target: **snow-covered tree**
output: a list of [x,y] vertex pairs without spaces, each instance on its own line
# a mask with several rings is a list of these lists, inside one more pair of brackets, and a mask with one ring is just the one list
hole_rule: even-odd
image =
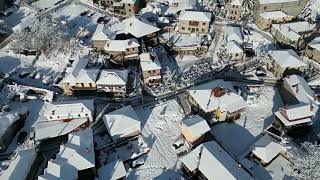
[[319,167],[320,161],[320,145],[316,143],[306,142],[301,144],[301,152],[299,156],[293,156],[292,161],[292,165],[293,169],[291,173],[296,179],[303,180],[311,180],[320,179],[320,165]]
[[36,54],[44,53],[47,57],[50,53],[54,52],[64,49],[67,37],[67,36],[61,24],[54,22],[48,19],[44,18],[45,19],[39,19],[29,28],[27,28],[21,32],[15,33],[13,36],[13,41],[11,47],[14,51],[18,53],[24,50],[35,51],[38,53]]

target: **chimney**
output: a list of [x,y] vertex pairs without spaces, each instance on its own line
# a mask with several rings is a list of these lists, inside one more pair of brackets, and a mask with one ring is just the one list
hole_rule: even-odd
[[132,23],[130,23],[129,25],[131,28],[132,24]]
[[311,102],[310,104],[310,111],[313,111],[314,110],[314,106]]
[[84,110],[83,106],[81,109],[81,112],[85,111]]
[[52,110],[52,115],[56,114],[55,113],[55,110]]
[[300,86],[296,85],[296,93],[300,92],[299,91],[299,87]]

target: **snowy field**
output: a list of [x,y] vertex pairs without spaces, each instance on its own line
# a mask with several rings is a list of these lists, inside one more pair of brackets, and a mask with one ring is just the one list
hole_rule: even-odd
[[130,180],[140,179],[138,180],[157,179],[183,179],[180,173],[176,172],[179,167],[179,161],[175,151],[172,145],[177,137],[180,135],[180,123],[184,115],[182,109],[179,105],[175,100],[171,100],[154,107],[139,109],[137,113],[142,121],[142,134],[148,146],[151,150],[150,151],[145,158],[145,164],[136,169],[130,170],[128,178]]

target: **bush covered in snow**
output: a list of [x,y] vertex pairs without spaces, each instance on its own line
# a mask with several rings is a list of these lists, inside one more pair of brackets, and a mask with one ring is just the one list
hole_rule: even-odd
[[302,148],[302,152],[300,156],[294,156],[293,159],[293,170],[292,174],[296,179],[303,180],[309,180],[320,179],[320,167],[319,169],[320,160],[319,155],[320,157],[320,145],[316,143],[304,142],[301,147]]
[[38,54],[43,53],[47,56],[53,52],[57,50],[62,50],[65,46],[67,36],[61,24],[54,22],[48,19],[44,18],[45,19],[40,19],[35,22],[30,28],[27,28],[21,32],[18,32],[13,35],[13,41],[11,47],[16,53],[20,53],[26,50],[29,51],[34,51]]

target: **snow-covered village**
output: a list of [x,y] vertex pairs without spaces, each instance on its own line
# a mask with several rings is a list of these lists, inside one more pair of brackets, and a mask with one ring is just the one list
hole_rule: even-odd
[[320,0],[0,0],[0,180],[206,180],[320,180]]

